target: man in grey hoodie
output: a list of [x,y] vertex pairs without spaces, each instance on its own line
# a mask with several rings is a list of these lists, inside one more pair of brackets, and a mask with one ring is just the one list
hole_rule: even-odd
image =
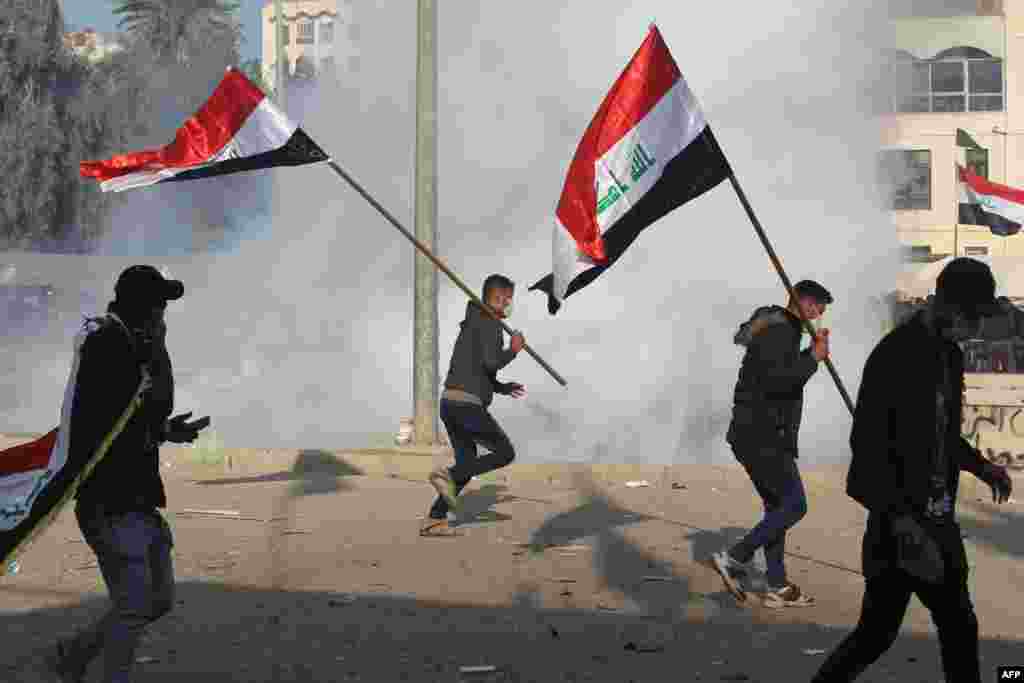
[[[508,437],[488,411],[494,393],[520,398],[526,393],[520,383],[504,383],[497,380],[497,372],[513,360],[526,343],[520,333],[512,335],[509,348],[504,348],[503,331],[500,321],[474,303],[469,301],[454,348],[440,403],[440,417],[448,432],[455,456],[455,465],[450,468],[440,468],[431,473],[429,481],[439,494],[419,532],[424,536],[452,535],[452,531],[447,522],[447,513],[457,507],[459,494],[472,478],[508,465],[515,457],[514,449]],[[511,313],[514,284],[509,278],[496,274],[488,277],[483,284],[482,300],[502,318],[507,318]],[[477,453],[477,444],[483,444],[490,452],[479,458]]]
[[767,566],[767,589],[762,600],[765,607],[807,606],[815,602],[786,578],[784,560],[786,532],[807,514],[806,497],[797,464],[797,439],[802,413],[803,387],[829,353],[827,329],[821,330],[813,344],[801,352],[802,316],[808,320],[818,319],[833,300],[827,289],[814,281],[804,280],[793,286],[794,296],[785,308],[774,306],[758,308],[733,338],[735,343],[746,348],[734,394],[734,408],[727,439],[737,459],[744,467],[764,503],[765,516],[736,546],[713,555],[713,563],[729,591],[741,602],[747,599],[739,581],[749,573],[749,564],[758,548],[763,548]]

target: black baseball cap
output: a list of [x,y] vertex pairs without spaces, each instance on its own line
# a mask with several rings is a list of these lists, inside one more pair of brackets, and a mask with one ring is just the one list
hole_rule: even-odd
[[1003,308],[995,298],[995,279],[989,266],[983,262],[970,258],[960,257],[952,260],[943,268],[936,281],[936,298],[947,304],[958,307],[966,313],[982,317],[1001,315]]
[[115,297],[121,301],[130,301],[146,305],[163,305],[168,301],[180,299],[184,293],[184,287],[182,281],[166,279],[153,265],[133,265],[122,272],[118,278],[115,288]]
[[802,280],[792,287],[797,297],[810,297],[816,300],[818,303],[827,305],[833,303],[833,298],[829,291],[818,282],[811,280]]

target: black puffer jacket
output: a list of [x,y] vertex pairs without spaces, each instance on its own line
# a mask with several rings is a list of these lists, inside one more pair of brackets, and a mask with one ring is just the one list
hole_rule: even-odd
[[92,508],[99,506],[110,512],[151,509],[166,506],[165,492],[159,468],[159,450],[165,422],[172,412],[174,386],[170,358],[163,343],[148,347],[112,317],[101,318],[100,328],[88,336],[82,345],[71,418],[71,449],[73,456],[84,461],[89,458],[126,408],[141,379],[141,365],[148,364],[153,386],[145,393],[141,407],[114,441],[106,455],[79,489],[77,496],[79,507]]
[[726,439],[740,455],[753,449],[769,448],[789,452],[796,458],[798,450],[798,434],[802,413],[803,387],[817,369],[818,361],[810,354],[810,348],[800,351],[801,320],[781,306],[770,306],[757,309],[748,321],[741,326],[733,341],[746,349],[735,388],[733,415]]
[[456,389],[478,396],[485,407],[489,406],[495,393],[504,394],[508,393],[508,384],[499,382],[496,377],[497,372],[511,362],[517,355],[504,347],[503,330],[499,321],[492,318],[472,302],[468,302],[465,319],[460,323],[461,329],[454,346],[448,374],[444,384],[446,388]]
[[[893,517],[906,513],[919,518],[932,491],[930,478],[937,444],[936,397],[942,378],[943,352],[950,359],[953,388],[945,450],[951,459],[951,476],[947,482],[947,490],[955,506],[960,471],[967,471],[981,478],[987,461],[959,433],[963,394],[963,355],[959,347],[930,334],[920,311],[887,334],[868,356],[858,393],[850,441],[852,456],[846,482],[846,493],[869,511],[863,549],[863,571],[867,578],[879,575],[895,563],[896,547],[890,523]],[[926,525],[926,530],[952,558],[960,571],[966,571],[966,561],[957,525]]]

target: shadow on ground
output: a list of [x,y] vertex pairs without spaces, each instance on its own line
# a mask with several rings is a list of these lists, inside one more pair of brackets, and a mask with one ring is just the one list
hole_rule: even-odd
[[337,492],[351,489],[350,485],[338,479],[353,476],[364,476],[364,471],[330,452],[321,450],[303,450],[297,455],[295,463],[290,470],[253,476],[228,478],[222,477],[196,481],[197,485],[210,486],[233,485],[289,481],[294,482],[290,490],[291,494],[297,496]]
[[[358,594],[276,591],[206,583],[179,584],[177,609],[152,627],[139,653],[138,683],[172,683],[188,677],[189,683],[354,681],[379,682],[404,681],[490,681],[554,683],[562,681],[631,682],[718,680],[765,682],[808,680],[823,660],[815,651],[832,648],[845,633],[808,623],[765,624],[680,620],[572,610],[538,610],[526,607],[490,608],[424,602],[382,593]],[[48,681],[41,664],[55,637],[94,619],[107,606],[104,599],[92,598],[71,607],[0,615],[5,641],[0,661],[0,678],[9,683]],[[904,637],[867,673],[867,680],[942,680],[937,644],[932,638]],[[1021,643],[990,640],[981,643],[985,671],[1020,659]],[[463,666],[495,666],[494,673],[462,675]],[[94,663],[90,681],[96,681],[99,667]]]
[[[788,614],[781,620],[757,610],[743,610],[728,601],[692,594],[693,572],[705,571],[691,563],[676,567],[630,539],[624,529],[635,523],[656,517],[634,513],[610,499],[587,478],[576,480],[580,501],[574,509],[551,516],[532,533],[529,546],[536,552],[586,539],[594,544],[593,565],[600,582],[627,598],[626,610],[542,609],[529,588],[506,607],[460,605],[383,592],[355,594],[284,590],[285,565],[268,587],[192,581],[179,584],[177,609],[152,627],[140,651],[139,683],[177,682],[188,676],[190,683],[354,681],[379,682],[405,681],[574,682],[746,681],[771,683],[809,680],[823,661],[822,652],[833,648],[848,631],[826,628],[810,621],[814,613]],[[0,657],[0,680],[11,683],[47,680],[40,666],[55,637],[87,624],[106,608],[106,599],[90,597],[69,607],[0,613],[0,631],[6,635]],[[935,637],[905,636],[865,676],[865,680],[930,681],[943,679]],[[984,671],[1022,660],[1024,643],[990,638],[981,644]],[[689,527],[695,561],[737,538],[744,530],[732,527],[718,532]],[[485,486],[467,495],[467,503],[480,512],[508,498],[502,486]],[[495,671],[466,675],[460,667],[493,666]],[[416,546],[410,546],[410,570],[415,571]],[[23,592],[17,586],[0,586],[0,592]],[[285,495],[277,505],[287,507],[295,495]],[[38,588],[30,589],[40,602],[47,599]]]

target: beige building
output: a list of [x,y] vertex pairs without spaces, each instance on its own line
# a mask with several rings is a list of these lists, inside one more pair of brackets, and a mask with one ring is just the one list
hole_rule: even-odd
[[[996,275],[1000,293],[1017,305],[1019,313],[987,322],[980,340],[964,343],[967,369],[963,432],[990,459],[1024,467],[1024,308],[1024,230],[1010,237],[993,235],[987,227],[958,224],[960,194],[955,169],[958,163],[997,183],[1024,189],[1024,0],[978,0],[976,11],[965,16],[897,19],[891,23],[888,43],[892,80],[890,111],[883,116],[882,164],[891,191],[891,217],[909,260],[896,287],[905,299],[927,297],[944,262],[956,256],[969,256],[989,261]],[[956,146],[956,129],[964,129],[984,150],[969,150]]]
[[[301,77],[333,71],[337,76],[358,71],[360,67],[358,24],[354,21],[353,0],[282,0],[283,25],[288,73]],[[261,25],[262,61],[265,82],[274,84],[276,73],[276,56],[274,39],[275,9],[274,0],[264,0]]]
[[[947,255],[962,256],[1016,257],[1024,260],[1024,232],[1011,237],[993,236],[987,228],[957,224],[959,194],[954,165],[963,163],[994,182],[1024,188],[1024,6],[1024,0],[979,0],[976,13],[965,16],[893,20],[887,42],[892,60],[892,112],[884,117],[883,164],[893,182],[892,215],[901,244],[920,261]],[[956,128],[967,131],[985,150],[968,151],[955,145]],[[1011,296],[1024,297],[1024,292],[1011,292]]]
[[86,28],[81,31],[66,32],[63,36],[63,43],[64,47],[83,59],[90,62],[95,63],[107,58],[116,53],[125,49],[121,43],[114,38],[98,33],[93,28]]

